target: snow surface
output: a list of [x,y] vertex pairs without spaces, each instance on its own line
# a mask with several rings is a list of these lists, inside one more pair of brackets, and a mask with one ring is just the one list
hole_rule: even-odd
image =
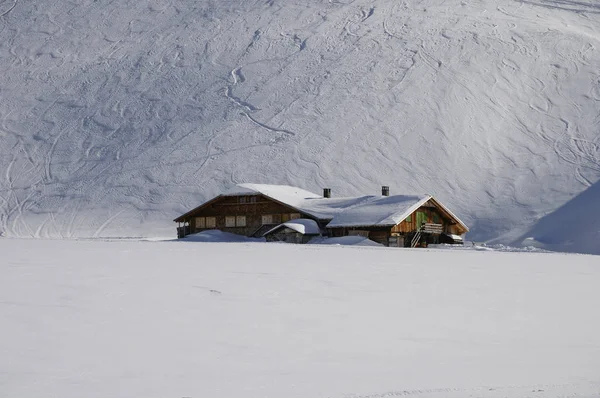
[[314,245],[328,245],[351,246],[361,246],[380,247],[384,246],[363,236],[344,236],[342,237],[316,237],[310,240],[309,244]]
[[471,227],[470,239],[511,243],[547,215],[600,180],[600,51],[600,15],[596,0],[440,0],[270,1],[236,0],[217,2],[208,0],[95,2],[90,0],[0,2],[0,231],[9,236],[61,237],[144,236],[176,235],[170,220],[237,183],[250,181],[301,186],[315,192],[330,186],[335,197],[377,194],[381,185],[390,185],[392,193],[428,192],[446,204]]
[[89,241],[21,240],[2,238],[0,242],[0,393],[1,397],[64,398],[148,397],[377,398],[404,396],[451,398],[600,397],[600,316],[599,261],[597,256],[553,254],[324,246],[253,243],[116,242]]
[[208,230],[196,233],[187,235],[179,241],[186,242],[212,242],[229,243],[252,242],[263,242],[267,241],[263,238],[253,238],[231,233],[225,232],[218,230]]

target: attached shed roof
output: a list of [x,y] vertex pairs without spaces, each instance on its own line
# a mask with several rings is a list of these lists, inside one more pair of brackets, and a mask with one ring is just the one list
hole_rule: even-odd
[[274,227],[262,235],[265,236],[283,228],[288,228],[293,230],[301,234],[306,235],[320,235],[320,229],[316,221],[309,219],[296,219],[289,221]]

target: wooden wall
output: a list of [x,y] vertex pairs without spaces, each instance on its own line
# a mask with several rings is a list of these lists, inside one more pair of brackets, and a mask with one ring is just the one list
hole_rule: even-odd
[[442,224],[444,232],[449,233],[458,234],[462,233],[458,225],[453,223],[453,221],[442,211],[436,207],[433,203],[427,202],[399,224],[390,229],[392,233],[406,234],[417,230],[417,212],[421,212],[425,214],[425,222],[437,224]]
[[[276,225],[294,218],[313,218],[305,214],[300,213],[296,210],[287,206],[281,204],[261,195],[244,195],[242,196],[231,196],[220,198],[200,208],[186,216],[186,220],[190,225],[190,232],[193,233],[211,229],[215,229],[247,236],[251,236],[263,226],[263,215],[271,215],[273,220],[271,225]],[[197,217],[215,217],[216,224],[215,227],[202,227],[196,223]],[[245,226],[226,226],[226,218],[229,217],[245,216]]]

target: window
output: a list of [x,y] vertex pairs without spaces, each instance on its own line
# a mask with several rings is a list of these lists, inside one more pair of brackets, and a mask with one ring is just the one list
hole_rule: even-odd
[[433,223],[439,224],[441,223],[441,219],[439,214],[434,212],[432,215],[433,219]]
[[262,219],[261,217],[262,223],[263,225],[268,224],[272,224],[273,222],[273,216],[271,215],[262,215]]
[[247,216],[244,215],[240,216],[226,216],[225,219],[225,227],[233,228],[234,227],[245,227],[246,225],[246,217]]
[[256,203],[257,199],[257,197],[256,196],[252,196],[248,199],[250,199],[250,203]]
[[208,228],[216,228],[216,217],[206,217],[205,223],[205,227]]
[[290,214],[281,214],[281,222],[286,222],[290,220],[289,215]]
[[349,230],[348,233],[349,236],[359,236],[368,238],[369,236],[369,231],[363,230]]
[[241,196],[238,198],[238,202],[241,204],[245,204],[247,200],[246,196]]
[[290,220],[297,219],[301,218],[301,215],[298,213],[291,213],[289,216]]
[[204,217],[196,217],[196,227],[197,229],[201,229],[206,228],[206,218]]
[[236,219],[236,226],[239,227],[245,227],[246,225],[246,216],[237,216]]
[[405,222],[409,223],[412,222],[412,214],[408,216],[405,220]]

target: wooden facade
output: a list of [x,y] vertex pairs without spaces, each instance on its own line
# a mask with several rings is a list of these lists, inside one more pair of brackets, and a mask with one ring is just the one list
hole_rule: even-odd
[[330,229],[330,235],[338,237],[352,235],[361,235],[386,246],[403,247],[411,247],[413,239],[419,230],[425,230],[424,225],[439,227],[439,233],[432,233],[428,232],[422,233],[418,240],[418,246],[425,246],[429,244],[446,243],[440,233],[451,235],[461,235],[467,232],[467,229],[454,220],[454,217],[448,212],[436,201],[432,198],[420,207],[397,225],[389,226],[369,226],[334,228]]
[[178,230],[178,236],[182,237],[186,235],[212,229],[217,229],[223,231],[251,237],[259,237],[269,229],[291,219],[304,218],[313,218],[297,210],[259,194],[257,195],[220,196],[181,216],[173,221],[183,224]]

